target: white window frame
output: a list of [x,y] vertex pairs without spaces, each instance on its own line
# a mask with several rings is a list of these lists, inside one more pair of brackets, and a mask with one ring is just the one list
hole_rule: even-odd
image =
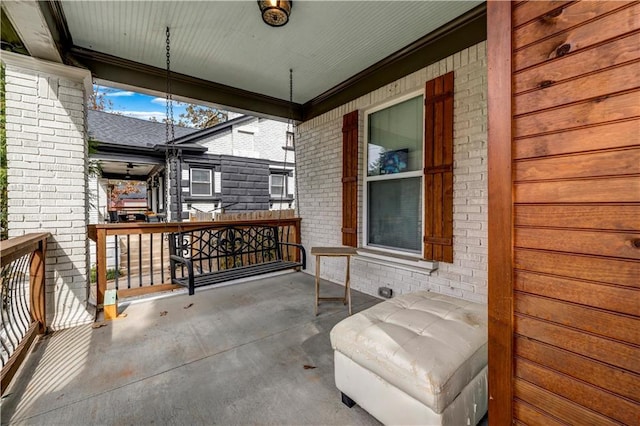
[[[404,178],[420,177],[421,187],[420,195],[421,199],[422,226],[421,233],[421,242],[424,237],[424,218],[425,214],[424,185],[424,152],[425,148],[424,133],[424,120],[425,110],[424,106],[425,92],[423,88],[392,99],[391,99],[368,109],[364,110],[364,119],[363,160],[362,185],[363,201],[362,232],[363,236],[362,247],[363,248],[386,253],[411,257],[422,259],[424,254],[424,244],[420,244],[420,252],[389,248],[368,244],[368,182],[376,181],[393,180]],[[422,135],[422,148],[423,146],[422,166],[419,170],[404,172],[399,174],[368,176],[369,159],[368,156],[368,127],[369,115],[416,97],[421,96],[423,100]]]
[[[269,176],[269,190],[270,198],[284,199],[288,197],[288,173],[271,173]],[[276,194],[272,193],[272,179],[274,176],[278,176],[282,177],[284,190],[283,193]]]
[[[213,184],[212,177],[213,179],[213,174],[211,169],[199,168],[190,168],[190,177],[189,182],[190,188],[190,195],[193,197],[209,197],[213,196]],[[193,194],[193,171],[201,171],[209,173],[209,178],[208,182],[200,181],[194,182],[199,184],[208,183],[209,185],[209,190],[208,194]]]
[[285,141],[286,145],[284,145],[288,148],[294,148],[295,138],[294,132],[288,131],[286,133],[286,137]]
[[164,201],[166,196],[166,192],[167,188],[165,188],[164,178],[161,176],[159,176],[158,181],[158,201],[157,205],[160,212],[164,212]]

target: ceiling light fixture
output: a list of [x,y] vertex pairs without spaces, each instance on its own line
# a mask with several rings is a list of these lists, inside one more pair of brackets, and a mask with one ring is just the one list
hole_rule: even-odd
[[271,26],[276,27],[284,26],[288,21],[292,6],[292,0],[257,0],[262,14],[262,18],[265,23]]

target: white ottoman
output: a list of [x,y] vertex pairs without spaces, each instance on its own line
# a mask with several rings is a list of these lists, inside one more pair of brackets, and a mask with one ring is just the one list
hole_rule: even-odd
[[337,324],[330,333],[335,360],[335,384],[343,395],[343,402],[350,406],[355,402],[384,424],[445,425],[461,426],[477,424],[487,411],[487,306],[425,291],[421,291],[391,299],[350,317]]

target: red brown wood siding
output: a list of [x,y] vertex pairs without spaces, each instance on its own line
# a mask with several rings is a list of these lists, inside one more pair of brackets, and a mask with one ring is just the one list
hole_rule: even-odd
[[424,255],[426,259],[453,263],[453,107],[454,73],[450,72],[426,83],[425,100],[425,140],[424,163],[424,183],[425,215]]
[[342,228],[342,244],[346,246],[357,247],[357,205],[358,147],[358,111],[354,111],[343,116],[343,147],[342,202],[343,215]]
[[[512,379],[513,421],[524,424],[638,424],[640,417],[640,106],[640,8],[639,2],[564,2],[552,1],[511,4],[512,56],[512,154],[513,234],[512,253],[513,334],[513,370],[506,372]],[[490,272],[489,287],[506,285],[493,279]],[[488,26],[505,24],[488,22]]]

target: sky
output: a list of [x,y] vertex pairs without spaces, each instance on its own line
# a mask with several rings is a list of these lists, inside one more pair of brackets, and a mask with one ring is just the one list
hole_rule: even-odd
[[[166,99],[163,97],[158,98],[131,91],[122,90],[105,86],[94,85],[94,90],[104,95],[106,100],[110,101],[113,105],[107,107],[106,111],[117,113],[127,116],[148,120],[152,117],[156,118],[158,121],[162,121],[166,116]],[[185,112],[186,104],[174,101],[173,104],[174,118],[177,122],[180,114]]]

